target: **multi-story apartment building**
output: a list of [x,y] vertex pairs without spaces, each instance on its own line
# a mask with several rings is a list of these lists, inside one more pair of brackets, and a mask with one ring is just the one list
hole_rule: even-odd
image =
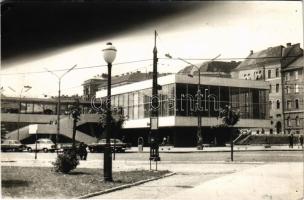
[[284,112],[285,132],[289,133],[300,134],[304,134],[304,57],[302,56],[288,66],[282,70],[284,79],[283,85],[284,89],[283,88],[284,98]]
[[[258,80],[265,81],[269,83],[269,109],[270,129],[265,131],[267,133],[284,133],[284,114],[283,109],[282,102],[284,102],[284,96],[282,92],[282,86],[283,80],[281,74],[282,69],[287,66],[303,54],[303,52],[299,44],[295,44],[287,43],[286,47],[282,46],[283,45],[268,48],[260,51],[256,52],[251,51],[249,56],[232,72],[232,77],[235,78],[250,80]],[[260,130],[263,132],[264,130]]]

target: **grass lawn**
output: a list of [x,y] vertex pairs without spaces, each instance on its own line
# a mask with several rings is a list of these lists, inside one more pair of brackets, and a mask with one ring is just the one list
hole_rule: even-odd
[[2,198],[8,197],[13,198],[73,198],[88,194],[88,193],[100,191],[126,184],[161,176],[169,172],[167,171],[160,171],[156,172],[139,170],[135,171],[121,172],[113,172],[113,176],[114,182],[108,183],[103,182],[103,169],[88,169],[82,168],[74,170],[68,174],[60,174],[53,171],[53,168],[41,167],[11,167],[1,166],[2,184]]

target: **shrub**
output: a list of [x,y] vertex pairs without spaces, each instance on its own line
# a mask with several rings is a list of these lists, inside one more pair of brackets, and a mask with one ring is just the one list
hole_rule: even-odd
[[58,155],[58,156],[55,162],[52,163],[56,172],[67,173],[68,173],[72,170],[76,168],[79,163],[79,160],[78,160],[75,152],[65,152],[65,153]]

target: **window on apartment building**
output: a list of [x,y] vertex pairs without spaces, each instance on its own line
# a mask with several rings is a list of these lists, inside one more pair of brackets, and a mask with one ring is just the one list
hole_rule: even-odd
[[291,126],[291,120],[289,116],[287,119],[287,125],[290,126]]
[[275,74],[276,77],[279,77],[279,69],[277,67]]
[[269,101],[269,109],[272,109],[272,101]]
[[279,84],[276,84],[276,93],[280,92],[279,91]]
[[269,87],[271,87],[269,89],[269,93],[272,93],[272,86],[271,83]]
[[286,86],[286,93],[289,94],[290,92],[290,87],[288,86]]
[[298,80],[298,71],[295,71],[295,79]]
[[295,109],[299,109],[299,100],[297,98],[295,101]]
[[271,78],[271,70],[268,70],[268,78]]
[[287,72],[285,78],[286,81],[289,81],[290,79],[290,74],[291,73]]
[[291,100],[287,100],[287,108],[289,111],[292,107]]
[[280,109],[280,100],[277,100],[276,103],[276,108],[279,109]]
[[295,84],[295,93],[299,93],[299,85],[297,84]]
[[300,126],[300,121],[298,116],[297,115],[295,119],[296,123],[296,126]]

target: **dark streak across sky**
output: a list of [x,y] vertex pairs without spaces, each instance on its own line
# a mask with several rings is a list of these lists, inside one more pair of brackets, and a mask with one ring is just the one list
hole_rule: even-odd
[[172,15],[193,11],[197,6],[192,3],[176,3],[148,2],[108,3],[95,1],[87,3],[83,3],[59,2],[55,3],[35,2],[15,2],[5,1],[1,7],[2,18],[1,20],[2,36],[1,40],[2,46],[2,62],[10,61],[20,58],[25,58],[29,56],[42,54],[56,50],[66,46],[97,39],[112,35],[119,34],[129,30],[139,28],[147,23],[163,19]]

